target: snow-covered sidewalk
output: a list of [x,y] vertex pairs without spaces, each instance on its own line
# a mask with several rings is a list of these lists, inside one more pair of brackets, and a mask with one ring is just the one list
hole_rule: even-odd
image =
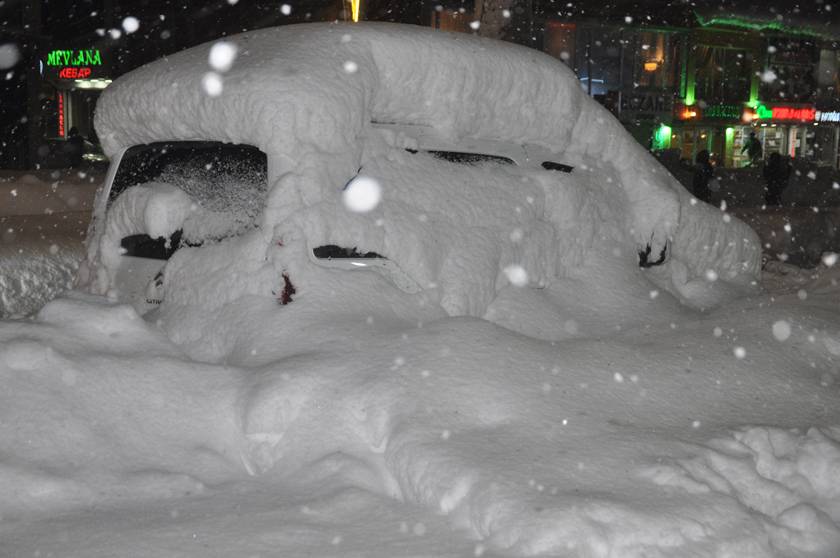
[[86,170],[0,171],[0,288],[0,318],[27,316],[36,311],[46,302],[72,287],[78,266],[84,255],[82,243],[86,233],[95,192],[103,178],[102,171]]

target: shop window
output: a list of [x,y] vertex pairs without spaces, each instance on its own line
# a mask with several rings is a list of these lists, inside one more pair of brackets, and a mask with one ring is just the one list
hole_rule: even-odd
[[591,95],[601,96],[620,88],[622,41],[621,32],[603,28],[590,28],[579,31],[578,40],[583,42],[578,45],[575,67],[583,88]]
[[712,103],[737,103],[747,101],[750,95],[751,71],[752,60],[750,55],[744,50],[713,46],[705,46],[701,45],[696,47],[696,70],[695,93],[696,98]]
[[836,150],[836,143],[838,128],[831,126],[819,126],[814,128],[814,136],[812,144],[813,154],[813,159],[821,166],[835,166]]
[[771,41],[768,66],[763,75],[760,92],[760,97],[769,101],[784,102],[809,102],[813,101],[818,83],[823,78],[818,71],[818,66],[821,56],[813,43],[808,40],[777,38]]
[[545,49],[547,53],[559,59],[574,69],[576,52],[575,44],[576,36],[576,27],[574,23],[569,23],[553,21],[549,21],[546,25],[545,30]]
[[443,31],[458,32],[468,32],[469,28],[468,25],[471,19],[468,19],[466,12],[460,10],[442,9],[432,12],[432,27]]
[[820,51],[819,62],[817,68],[817,78],[818,96],[828,98],[835,96],[840,89],[840,51],[824,49]]
[[[629,57],[626,67],[631,70],[625,74],[633,79],[633,85],[640,87],[675,90],[678,80],[678,74],[680,58],[680,41],[677,35],[661,32],[646,32],[637,32],[633,38],[634,48],[628,50]],[[629,85],[626,79],[624,85]]]

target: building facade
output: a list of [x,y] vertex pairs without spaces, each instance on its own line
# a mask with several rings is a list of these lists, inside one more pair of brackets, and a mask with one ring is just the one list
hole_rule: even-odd
[[793,28],[731,16],[725,19],[706,19],[694,12],[682,25],[634,24],[631,20],[613,23],[596,20],[546,20],[544,50],[567,63],[577,74],[585,91],[609,108],[641,143],[653,150],[676,150],[681,158],[693,161],[700,150],[710,151],[719,166],[735,168],[751,164],[745,145],[753,133],[762,146],[762,159],[775,152],[819,166],[840,167],[840,111],[839,88],[840,44],[837,39],[803,27]]

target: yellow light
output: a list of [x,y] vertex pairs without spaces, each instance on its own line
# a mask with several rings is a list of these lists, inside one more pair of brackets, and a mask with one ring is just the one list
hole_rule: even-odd
[[360,8],[360,4],[361,0],[351,0],[351,16],[353,22],[358,22],[359,20]]
[[657,61],[647,61],[649,62],[645,62],[643,66],[645,71],[650,72],[654,72],[658,70],[659,64]]

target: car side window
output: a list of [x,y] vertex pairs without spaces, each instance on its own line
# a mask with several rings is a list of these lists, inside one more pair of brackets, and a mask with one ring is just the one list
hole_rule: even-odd
[[164,183],[180,189],[208,214],[218,215],[220,224],[209,237],[189,231],[180,231],[170,239],[154,239],[144,234],[122,238],[121,245],[125,255],[158,259],[168,259],[180,245],[198,245],[207,240],[234,236],[254,227],[267,195],[267,156],[254,146],[216,142],[159,142],[135,146],[125,152],[118,167],[107,201],[108,207],[130,188],[155,183]]
[[[508,165],[514,165],[515,163],[512,159],[503,156],[479,153],[462,152],[443,150],[419,150],[421,151],[429,154],[438,159],[445,160],[451,162],[469,165],[487,162],[491,162]],[[406,148],[406,151],[417,154],[418,150]]]
[[573,171],[574,167],[564,164],[551,161],[545,161],[541,163],[542,169],[550,170],[567,173],[571,173]]

